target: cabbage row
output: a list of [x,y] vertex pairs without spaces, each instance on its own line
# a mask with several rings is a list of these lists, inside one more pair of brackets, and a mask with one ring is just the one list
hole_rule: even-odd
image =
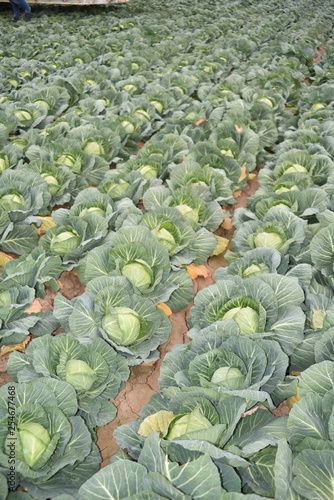
[[[313,66],[316,50],[331,34],[333,9],[328,2],[287,2],[283,7],[273,1],[254,4],[237,0],[222,12],[221,3],[165,2],[134,2],[123,11],[104,14],[73,13],[73,19],[36,17],[35,24],[48,38],[17,28],[14,41],[9,34],[0,35],[7,41],[0,50],[0,258],[3,265],[0,283],[0,346],[10,347],[34,336],[24,353],[13,350],[6,367],[13,382],[0,389],[0,497],[7,498],[12,434],[7,430],[10,417],[16,441],[16,483],[26,490],[8,494],[8,498],[68,499],[115,498],[259,498],[332,498],[334,470],[333,425],[334,330],[333,301],[334,177],[333,42],[329,40],[324,57]],[[113,432],[122,450],[98,473],[101,459],[96,443],[96,427],[106,425],[117,416],[113,401],[129,376],[129,366],[159,359],[158,347],[168,340],[172,327],[167,315],[185,308],[194,298],[191,269],[226,251],[228,240],[215,234],[256,168],[265,163],[259,175],[260,188],[244,209],[234,210],[232,251],[225,252],[228,267],[216,271],[216,283],[196,295],[189,322],[191,343],[175,347],[161,365],[160,389],[142,409],[141,418]],[[58,278],[65,271],[74,271],[86,288],[83,294],[70,300],[57,292],[52,313],[36,312],[34,298],[44,298],[47,291],[59,292]],[[290,417],[275,417],[271,411],[289,397]],[[15,406],[14,414],[8,405],[9,397]],[[62,334],[52,335],[61,326]]]

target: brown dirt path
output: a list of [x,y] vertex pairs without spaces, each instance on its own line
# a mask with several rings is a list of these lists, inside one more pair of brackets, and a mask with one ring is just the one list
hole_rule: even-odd
[[315,64],[320,61],[326,49],[326,48],[328,41],[326,41],[319,47],[318,51],[318,55],[312,60],[313,64]]

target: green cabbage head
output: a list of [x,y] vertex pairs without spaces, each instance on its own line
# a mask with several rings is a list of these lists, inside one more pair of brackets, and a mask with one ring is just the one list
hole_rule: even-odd
[[128,346],[135,344],[140,335],[144,321],[134,310],[126,307],[117,307],[112,311],[105,315],[102,320],[102,327],[112,341],[119,345]]
[[222,367],[217,369],[214,373],[211,379],[211,382],[219,386],[223,386],[235,390],[241,388],[244,384],[245,380],[245,376],[239,368],[234,367],[230,367]]
[[50,249],[52,253],[60,255],[64,255],[76,249],[80,244],[83,238],[74,230],[66,230],[57,234],[53,235],[50,246]]
[[77,359],[70,359],[66,364],[66,381],[74,387],[76,391],[88,391],[92,386],[96,380],[96,375],[93,369],[92,370],[85,361]]
[[275,232],[271,232],[263,231],[264,232],[260,232],[255,236],[254,241],[256,247],[268,247],[278,249],[282,246],[284,242],[282,239],[281,235]]
[[5,210],[18,210],[22,209],[23,204],[24,200],[23,196],[18,192],[16,191],[12,191],[7,194],[3,195],[0,199],[0,203],[1,207]]
[[45,451],[51,440],[50,436],[47,430],[41,424],[33,422],[29,422],[25,423],[21,423],[18,427],[18,432],[20,440],[20,444],[22,448],[22,452],[23,458],[25,462],[28,466],[33,468]]
[[247,305],[248,302],[254,302],[250,300],[245,298],[245,305],[239,305],[235,307],[232,307],[224,313],[218,313],[217,319],[228,320],[234,320],[237,324],[239,328],[240,333],[244,335],[251,334],[255,333],[259,331],[259,315],[256,309],[256,305]]
[[165,439],[168,440],[172,440],[177,439],[187,434],[192,432],[199,431],[211,428],[212,426],[211,422],[202,414],[199,408],[197,408],[189,414],[182,415],[178,415],[170,424],[168,433]]
[[122,269],[122,275],[129,279],[132,284],[141,291],[147,290],[151,285],[153,281],[153,274],[151,269],[145,261],[138,259],[139,260],[130,261],[125,264]]
[[199,220],[199,209],[197,208],[192,208],[189,206],[185,204],[180,204],[182,205],[177,205],[176,207],[183,216],[187,217],[196,222],[200,221]]
[[46,182],[48,186],[48,190],[51,194],[52,195],[56,195],[59,190],[59,184],[55,176],[52,175],[48,173],[42,173],[41,175],[44,179]]

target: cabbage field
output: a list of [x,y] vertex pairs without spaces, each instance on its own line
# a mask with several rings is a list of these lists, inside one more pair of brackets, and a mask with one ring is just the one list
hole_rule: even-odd
[[132,0],[119,7],[44,8],[33,6],[31,23],[13,23],[9,8],[0,15],[0,500],[166,500],[258,500],[334,500],[334,4],[329,0]]

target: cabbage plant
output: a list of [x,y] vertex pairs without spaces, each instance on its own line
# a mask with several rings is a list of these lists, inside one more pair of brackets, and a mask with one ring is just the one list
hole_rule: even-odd
[[180,449],[206,452],[212,456],[219,455],[219,450],[231,437],[246,405],[243,399],[233,396],[219,396],[215,394],[206,395],[204,390],[199,390],[192,393],[181,392],[169,398],[165,398],[158,393],[151,396],[149,403],[143,406],[141,412],[141,418],[117,428],[114,433],[116,439],[121,449],[126,448],[130,456],[137,459],[146,439],[156,432],[166,442],[179,445]]
[[181,215],[187,219],[194,229],[202,227],[215,231],[220,225],[229,212],[223,212],[217,201],[206,201],[205,198],[201,197],[194,187],[190,186],[173,191],[163,186],[157,187],[152,187],[145,192],[143,196],[143,203],[146,210],[154,210],[159,207],[172,207],[177,208]]
[[[15,437],[15,452],[16,484],[24,486],[33,497],[42,498],[55,497],[56,494],[75,494],[82,482],[97,471],[101,460],[97,447],[94,443],[89,430],[80,416],[76,415],[78,408],[75,390],[70,384],[49,377],[25,383],[11,383],[4,386],[0,389],[0,409],[1,427],[7,431],[2,432],[0,440],[0,463],[4,472],[8,475],[10,468],[10,444]],[[13,397],[16,410],[15,416],[8,407],[8,399],[9,395]],[[13,424],[8,431],[8,422],[10,417]]]
[[0,482],[1,490],[3,497],[9,500],[13,500],[15,498],[18,500],[33,500],[33,497],[28,493],[21,491],[15,491],[9,490],[9,486],[6,474],[0,473]]
[[238,326],[240,336],[251,336],[250,338],[262,338],[268,336],[279,343],[286,354],[290,355],[303,338],[305,319],[301,306],[304,300],[304,291],[295,279],[275,274],[263,274],[257,277],[244,280],[238,276],[223,277],[214,285],[200,291],[196,296],[188,322],[191,327],[203,328],[217,321],[231,320]]
[[269,169],[264,169],[261,174],[261,181],[263,185],[276,181],[282,176],[286,174],[297,173],[301,173],[309,177],[315,185],[324,185],[329,174],[333,169],[333,162],[328,156],[319,154],[311,155],[308,151],[304,151],[297,149],[292,149],[279,155],[276,165],[271,172]]
[[287,415],[277,418],[268,411],[259,409],[240,421],[232,438],[225,449],[235,452],[238,450],[240,456],[247,459],[248,467],[237,466],[237,471],[241,479],[241,488],[237,490],[243,493],[240,497],[271,498],[298,498],[293,482],[293,476],[292,472],[293,462],[292,452],[287,443],[288,434],[287,425]]
[[319,325],[319,319],[322,324],[322,328],[321,333],[316,340],[314,347],[315,361],[316,363],[320,363],[324,361],[334,361],[334,311],[333,300],[331,300],[325,311],[320,309],[316,310],[317,325]]
[[323,344],[321,340],[317,342],[316,355],[316,363],[310,366],[301,372],[295,372],[291,375],[286,377],[285,383],[282,387],[282,393],[284,399],[291,396],[298,396],[294,398],[294,403],[299,400],[310,394],[314,394],[324,396],[333,389],[334,363],[331,358],[331,353],[332,347],[330,339],[328,337]]
[[333,449],[333,436],[331,430],[331,424],[333,417],[331,416],[333,409],[333,402],[334,390],[329,390],[326,394],[311,392],[305,395],[295,404],[291,410],[288,421],[289,437],[289,441],[293,449],[298,452],[305,450],[320,450]]
[[93,214],[101,217],[107,221],[110,225],[113,215],[113,205],[108,195],[104,195],[96,188],[88,188],[81,191],[76,197],[73,204],[68,213],[70,217],[71,216],[82,218],[87,214]]
[[84,155],[89,157],[94,156],[100,157],[110,163],[117,155],[121,146],[121,141],[118,132],[118,128],[116,125],[113,129],[108,126],[109,125],[98,120],[93,124],[95,125],[89,123],[81,125],[71,130],[68,136],[70,140],[77,143],[80,147]]
[[101,183],[100,189],[102,193],[107,195],[114,201],[118,201],[124,198],[128,198],[132,199],[134,203],[138,203],[143,193],[143,189],[146,182],[141,172],[136,170],[128,172],[118,169],[108,171]]
[[39,223],[38,219],[34,215],[45,215],[49,213],[48,205],[51,198],[43,178],[36,173],[28,169],[21,169],[15,170],[7,169],[2,174],[0,178],[0,206],[2,210],[5,210],[12,222],[23,222],[30,223],[34,222]]
[[[274,207],[278,207],[291,212],[300,217],[311,221],[316,215],[325,211],[329,205],[329,198],[323,190],[319,188],[308,188],[302,191],[295,190],[279,193],[266,193],[262,191],[258,192],[247,201],[247,207],[252,212],[260,219],[264,218],[269,210]],[[250,219],[254,217],[249,214]]]
[[254,89],[249,87],[245,87],[242,91],[242,95],[243,99],[247,102],[260,103],[266,105],[270,109],[277,111],[284,112],[285,104],[285,100],[280,93],[276,92],[272,89]]
[[118,91],[126,92],[131,95],[135,95],[143,93],[144,90],[147,84],[147,81],[145,77],[141,75],[136,76],[136,75],[132,76],[128,77],[130,78],[124,78],[117,82],[115,86]]
[[327,360],[334,361],[334,328],[332,327],[325,331],[324,331],[318,339],[317,338],[314,347],[315,359],[317,363]]
[[11,144],[7,145],[7,139],[6,141],[6,145],[5,145],[1,148],[0,155],[0,174],[1,174],[7,169],[9,169],[15,167],[18,163],[23,154],[21,150],[18,148],[13,148]]
[[197,87],[197,84],[195,80],[189,76],[176,72],[169,74],[165,74],[161,80],[161,85],[169,90],[171,88],[184,95],[184,94],[191,95]]
[[230,157],[236,159],[241,167],[246,166],[248,172],[252,171],[256,166],[256,157],[259,152],[259,138],[256,132],[255,132],[249,128],[242,128],[242,130],[236,127],[232,120],[230,121],[227,120],[222,123],[211,133],[210,138],[217,146],[220,150],[222,154]]
[[[314,279],[306,295],[305,306],[306,321],[303,341],[297,347],[291,357],[291,369],[294,371],[302,371],[316,363],[316,345],[326,345],[328,336],[325,339],[325,344],[321,344],[321,340],[324,334],[328,331],[330,336],[332,324],[332,318],[334,307],[333,293],[332,288],[317,284]],[[331,359],[330,354],[329,356],[321,357],[321,361],[325,359]]]
[[[209,166],[215,169],[224,171],[227,177],[231,182],[233,191],[241,188],[239,182],[242,173],[240,164],[234,159],[233,155],[226,154],[226,150],[221,151],[221,149],[216,145],[214,141],[205,141],[201,142],[198,142],[190,149],[186,159],[189,161],[194,161],[201,165],[202,167]],[[244,180],[243,184],[245,185],[246,181]]]
[[186,134],[169,133],[168,128],[165,132],[164,128],[162,131],[154,135],[154,137],[145,143],[138,153],[138,159],[146,161],[155,161],[160,163],[162,168],[166,166],[168,163],[173,162],[180,164],[188,152],[189,148],[193,143],[192,139]]
[[[95,496],[103,496],[106,490],[115,498],[153,498],[157,500],[179,498],[200,498],[207,495],[212,495],[212,498],[219,498],[222,493],[221,476],[219,471],[210,457],[189,452],[181,454],[176,445],[165,450],[163,440],[159,439],[157,435],[151,435],[146,440],[137,463],[121,455],[116,457],[111,464],[102,469],[83,484],[79,491],[79,500],[88,500]],[[147,460],[150,455],[154,460]],[[225,467],[230,470],[230,466]]]
[[215,169],[208,165],[203,167],[194,161],[186,160],[180,165],[176,165],[171,167],[170,179],[167,180],[167,184],[172,191],[189,186],[195,187],[200,192],[201,190],[204,194],[204,197],[208,197],[212,201],[216,201],[222,205],[235,203],[231,186],[231,182],[228,178],[224,170],[220,169]]
[[158,114],[163,117],[170,115],[173,110],[182,108],[187,106],[187,99],[182,96],[177,101],[171,89],[166,89],[156,82],[152,82],[146,89],[146,94],[151,103],[155,108]]
[[332,484],[333,468],[332,464],[333,454],[333,435],[332,430],[334,395],[333,386],[333,361],[323,361],[311,367],[302,373],[299,383],[299,393],[301,400],[294,404],[288,419],[289,441],[295,456],[293,470],[295,477],[293,483],[295,489],[301,495],[305,495],[309,490],[318,492],[319,498],[330,498]]
[[13,114],[13,108],[14,100],[10,94],[4,92],[4,96],[2,93],[1,105],[0,110],[0,119],[2,124],[6,127],[8,132],[11,134],[16,130],[18,125],[18,121],[17,117]]
[[154,303],[165,302],[174,311],[180,310],[188,305],[193,296],[193,286],[189,275],[183,269],[172,273],[167,249],[148,228],[142,226],[138,227],[129,226],[120,229],[115,233],[109,233],[106,243],[90,252],[80,263],[77,270],[80,279],[84,284],[97,277],[114,276],[122,276],[127,278],[132,285],[135,294],[151,299]]
[[[0,207],[0,249],[5,252],[9,252],[20,255],[30,252],[35,249],[38,242],[38,235],[35,227],[27,223],[28,221],[13,223],[9,218],[8,212]],[[39,225],[40,221],[36,218]]]
[[146,181],[147,180],[158,178],[164,178],[166,175],[166,170],[161,164],[161,163],[154,160],[147,159],[141,159],[135,158],[137,159],[131,159],[123,164],[118,166],[119,170],[127,172],[138,171]]
[[91,280],[87,285],[85,294],[70,301],[60,295],[56,296],[54,313],[61,323],[65,331],[78,338],[87,338],[94,339],[100,336],[107,342],[120,354],[125,357],[129,365],[139,364],[144,361],[155,361],[160,356],[156,348],[167,340],[171,332],[171,325],[168,319],[162,311],[158,310],[150,300],[134,294],[131,284],[125,277],[114,276],[116,277],[102,277]]
[[73,172],[65,165],[60,166],[50,161],[44,160],[33,160],[28,164],[26,166],[35,172],[38,172],[47,184],[47,189],[51,196],[49,203],[50,208],[57,205],[61,205],[71,201],[75,194],[76,190],[87,187],[83,178],[80,182]]
[[7,288],[0,289],[0,345],[10,345],[19,343],[24,341],[27,335],[33,334],[38,336],[52,333],[59,325],[58,321],[49,313],[45,313],[29,314],[29,309],[34,299],[35,295],[34,289],[27,286],[11,286]]
[[[227,251],[225,256],[228,266],[217,269],[216,274],[218,279],[221,280],[223,276],[236,275],[244,279],[258,276],[265,273],[275,273],[284,274],[288,266],[288,264],[282,255],[274,248],[265,247],[263,248],[256,248],[247,252],[242,256],[239,256],[233,252]],[[279,272],[283,269],[283,273]]]
[[48,284],[55,293],[59,288],[57,281],[62,271],[62,263],[59,256],[48,256],[42,248],[37,247],[30,254],[25,254],[17,259],[10,260],[3,265],[2,270],[2,275],[0,279],[0,290],[5,290],[13,287],[26,285],[36,290],[36,296],[44,299],[45,293],[45,285]]
[[280,194],[287,193],[295,191],[303,191],[307,189],[316,187],[311,178],[307,176],[302,172],[285,173],[276,180],[271,180],[267,183],[262,177],[262,171],[265,169],[261,169],[259,173],[258,179],[261,186],[258,192],[255,194],[254,199],[256,199],[259,193],[265,193],[266,195],[275,193],[279,195]]
[[202,330],[192,329],[188,334],[192,340],[190,344],[180,345],[173,348],[172,352],[167,354],[160,371],[159,386],[164,395],[173,394],[176,387],[183,392],[192,392],[201,387],[209,392],[213,390],[221,394],[229,394],[245,398],[249,406],[253,405],[255,401],[266,400],[270,402],[270,395],[279,383],[283,382],[288,365],[288,358],[283,352],[277,342],[266,339],[255,340],[239,335],[238,328],[235,322],[231,321],[213,323]]
[[39,244],[46,252],[61,257],[63,263],[68,269],[72,268],[75,263],[91,249],[98,245],[102,242],[108,231],[108,223],[106,219],[93,212],[87,212],[81,216],[72,215],[69,210],[63,209],[59,209],[53,212],[52,217],[57,226],[47,230],[46,234],[41,237]]
[[232,248],[242,255],[249,250],[256,248],[269,247],[277,250],[282,254],[287,256],[291,255],[296,259],[303,248],[303,244],[306,239],[307,233],[307,222],[296,216],[291,212],[280,207],[272,207],[262,220],[257,219],[246,222],[242,220],[243,209],[237,209],[233,218],[233,222],[237,228],[233,239]]
[[[67,167],[80,181],[77,178],[77,183],[86,187],[91,184],[95,186],[99,184],[109,169],[108,162],[101,156],[90,154],[82,150],[77,140],[61,136],[66,132],[61,128],[52,132],[47,132],[50,136],[49,141],[47,141],[41,146],[34,144],[29,147],[26,152],[27,158],[32,162],[46,162],[57,167]],[[56,122],[59,128],[61,122]]]
[[46,107],[42,106],[37,103],[22,103],[19,102],[10,104],[7,109],[17,118],[18,122],[18,129],[25,129],[34,128],[40,124],[44,121],[48,113]]
[[101,217],[107,221],[109,229],[119,229],[122,225],[123,221],[128,217],[134,217],[138,215],[142,216],[142,211],[136,207],[131,199],[127,198],[123,198],[119,201],[113,202],[109,196],[100,192],[97,188],[90,187],[81,191],[74,200],[74,202],[68,212],[68,216],[72,216],[81,218],[88,214],[93,214]]
[[121,113],[117,120],[122,126],[129,137],[133,139],[139,139],[149,137],[165,123],[160,117],[154,105],[146,98],[138,97],[139,98],[134,98],[128,101],[124,101],[121,106]]
[[41,377],[49,377],[66,382],[74,388],[78,401],[78,413],[85,421],[88,427],[104,426],[116,417],[116,409],[113,404],[108,402],[108,398],[113,400],[122,388],[129,375],[129,370],[125,361],[122,357],[117,355],[113,348],[101,339],[96,338],[85,344],[80,343],[77,339],[68,335],[58,335],[54,337],[48,335],[31,341],[24,355],[16,351],[10,355],[7,366],[8,373],[15,382],[23,383]]
[[130,218],[123,223],[127,225],[132,223],[141,225],[149,228],[163,246],[167,248],[169,255],[170,261],[173,266],[180,266],[193,263],[197,265],[204,264],[215,250],[217,245],[217,241],[215,235],[203,228],[195,232],[176,208],[162,207],[148,212],[132,221]]
[[215,274],[216,282],[232,276],[238,276],[244,279],[255,278],[264,274],[279,274],[298,279],[299,284],[303,287],[304,290],[308,290],[312,279],[312,269],[311,265],[306,263],[289,266],[287,259],[274,248],[266,247],[260,247],[248,251],[241,256],[229,251],[227,251],[224,257],[229,266],[218,268]]
[[321,154],[328,154],[328,145],[330,147],[326,138],[325,127],[314,116],[305,122],[302,128],[300,127],[295,130],[290,130],[285,133],[285,140],[278,145],[277,151],[279,155],[283,154],[289,151],[298,149],[302,151],[313,153],[317,152]]
[[69,104],[70,98],[69,92],[64,88],[54,85],[47,86],[41,85],[36,85],[33,87],[24,87],[19,89],[17,93],[17,99],[23,103],[27,103],[33,104],[45,109],[49,118],[54,118],[60,114],[65,111]]
[[334,281],[333,253],[334,249],[333,241],[334,233],[334,223],[330,223],[318,231],[313,238],[310,244],[310,248],[311,258],[313,263],[316,267],[326,278],[329,282],[333,289]]

